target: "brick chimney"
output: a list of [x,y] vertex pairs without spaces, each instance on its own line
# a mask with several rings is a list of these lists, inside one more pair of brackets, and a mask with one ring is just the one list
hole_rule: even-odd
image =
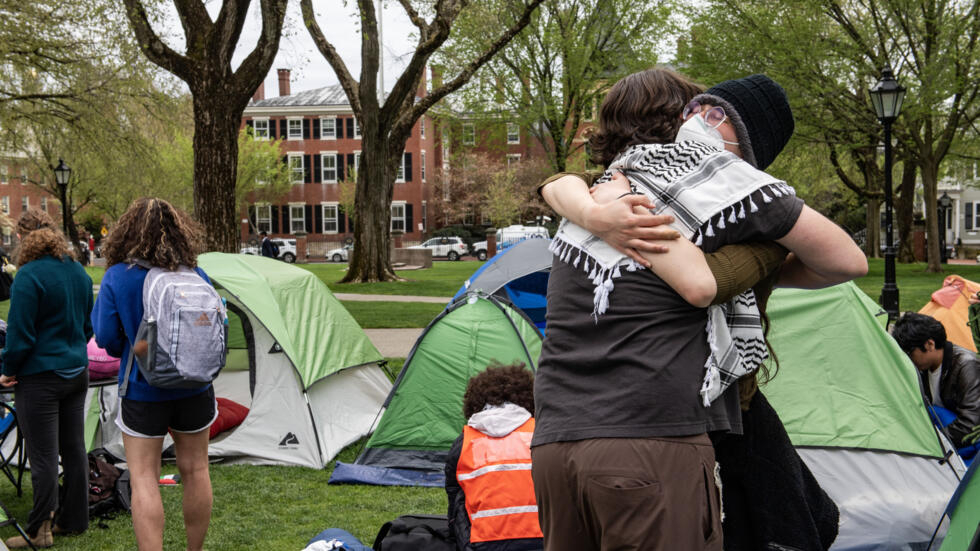
[[279,90],[279,96],[290,96],[290,69],[284,69],[280,68],[282,69],[277,69],[278,76]]
[[252,101],[257,102],[265,99],[264,81],[259,84],[259,85],[252,97]]

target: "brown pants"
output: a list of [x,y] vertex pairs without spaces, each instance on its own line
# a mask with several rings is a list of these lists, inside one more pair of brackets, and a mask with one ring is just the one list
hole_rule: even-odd
[[615,438],[553,443],[532,448],[532,473],[546,551],[570,551],[670,550],[675,551],[722,550],[722,535],[719,494],[714,475],[714,450],[707,435],[675,438],[623,439]]

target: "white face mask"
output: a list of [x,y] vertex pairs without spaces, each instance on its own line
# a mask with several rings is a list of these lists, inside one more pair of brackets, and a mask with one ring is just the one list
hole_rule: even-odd
[[674,142],[693,141],[705,144],[723,150],[725,143],[719,130],[709,126],[702,116],[698,115],[693,115],[680,127]]

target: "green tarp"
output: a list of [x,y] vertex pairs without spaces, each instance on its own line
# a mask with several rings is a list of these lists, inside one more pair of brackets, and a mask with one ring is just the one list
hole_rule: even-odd
[[386,403],[387,408],[358,463],[390,467],[427,468],[441,465],[439,457],[443,456],[460,433],[465,422],[462,411],[462,398],[468,380],[493,361],[505,364],[521,362],[535,370],[541,347],[540,333],[522,314],[503,303],[470,294],[450,310],[432,322],[417,343]]
[[[258,256],[221,253],[207,253],[199,256],[198,261],[200,266],[218,286],[240,300],[270,332],[299,371],[304,388],[308,389],[317,381],[343,369],[380,361],[382,357],[354,319],[316,276],[305,270],[279,261]],[[267,284],[257,286],[256,279]],[[304,311],[303,317],[293,314]]]
[[780,364],[778,376],[762,389],[785,425],[794,445],[803,446],[874,449],[942,458],[940,446],[924,407],[915,367],[884,329],[885,316],[879,307],[852,282],[816,291],[778,289],[769,302],[768,313],[772,323],[770,341]]

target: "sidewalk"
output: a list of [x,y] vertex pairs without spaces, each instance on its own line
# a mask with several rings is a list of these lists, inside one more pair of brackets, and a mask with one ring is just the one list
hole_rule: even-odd
[[[394,357],[403,358],[407,357],[415,343],[421,335],[424,330],[423,328],[398,328],[394,329],[364,329],[366,334],[375,346],[384,357]],[[416,302],[446,304],[450,303],[451,297],[412,296],[402,295],[375,295],[340,293],[334,293],[335,297],[342,301],[404,302]]]

